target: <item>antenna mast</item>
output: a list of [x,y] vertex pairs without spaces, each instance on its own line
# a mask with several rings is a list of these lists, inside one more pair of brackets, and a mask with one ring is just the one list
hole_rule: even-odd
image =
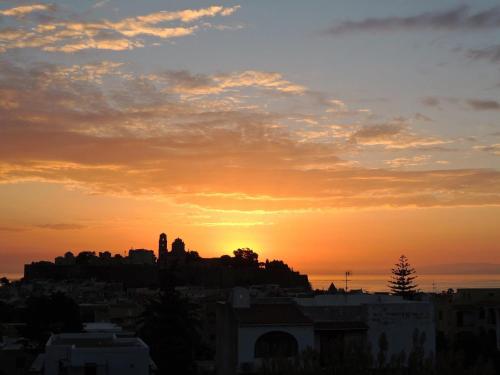
[[348,281],[351,281],[347,278],[352,275],[351,271],[346,271],[345,274],[345,291],[347,294],[348,290]]

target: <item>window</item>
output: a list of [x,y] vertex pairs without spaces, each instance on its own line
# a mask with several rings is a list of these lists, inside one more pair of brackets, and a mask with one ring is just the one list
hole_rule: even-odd
[[288,333],[279,331],[272,332],[269,332],[259,337],[255,345],[255,358],[275,358],[292,357],[298,355],[298,343],[294,336]]

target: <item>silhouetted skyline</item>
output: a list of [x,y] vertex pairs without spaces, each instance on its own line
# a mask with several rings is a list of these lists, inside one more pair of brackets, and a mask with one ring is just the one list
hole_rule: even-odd
[[21,273],[24,263],[88,249],[126,251],[132,247],[157,249],[157,235],[163,228],[190,240],[190,246],[211,258],[247,246],[268,259],[286,259],[291,266],[311,274],[360,270],[366,273],[387,271],[387,261],[405,253],[419,270],[437,265],[474,263],[465,273],[484,263],[500,264],[498,220],[500,214],[498,41],[500,37],[500,9],[496,0],[399,2],[394,0],[329,1],[230,1],[208,4],[204,1],[85,1],[68,0],[25,3],[7,0],[0,7],[0,273]]

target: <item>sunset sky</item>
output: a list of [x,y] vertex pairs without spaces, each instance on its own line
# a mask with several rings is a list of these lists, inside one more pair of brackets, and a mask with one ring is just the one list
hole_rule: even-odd
[[388,270],[401,253],[405,253],[417,270],[441,263],[500,263],[500,6],[498,1],[394,0],[297,1],[243,0],[234,2],[89,0],[38,2],[0,0],[0,274],[22,272],[22,265],[33,260],[50,259],[67,251],[108,250],[122,254],[131,247],[157,249],[158,234],[164,230],[170,243],[177,235],[203,256],[218,256],[244,246],[259,252],[261,260],[281,258],[298,270],[310,273],[368,272]]

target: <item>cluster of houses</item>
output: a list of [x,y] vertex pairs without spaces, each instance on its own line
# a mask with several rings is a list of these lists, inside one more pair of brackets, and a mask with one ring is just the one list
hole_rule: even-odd
[[[277,357],[290,359],[298,357],[307,350],[314,350],[324,364],[343,358],[349,350],[365,351],[375,358],[380,350],[381,336],[386,342],[385,350],[387,359],[405,352],[407,356],[414,348],[416,333],[425,339],[421,343],[425,356],[432,357],[436,349],[436,334],[443,334],[448,337],[455,337],[465,332],[492,334],[500,350],[500,289],[459,289],[456,293],[430,294],[416,301],[381,293],[370,294],[361,292],[317,294],[284,289],[277,286],[244,287],[237,287],[225,290],[196,287],[182,287],[179,291],[202,305],[203,330],[207,341],[214,349],[215,357],[202,365],[211,372],[223,375],[255,372],[266,359]],[[88,321],[82,333],[54,334],[46,344],[44,353],[35,356],[23,355],[28,347],[21,337],[16,337],[16,327],[3,327],[4,336],[0,344],[0,359],[3,373],[16,375],[28,373],[44,375],[69,374],[99,375],[138,374],[155,374],[156,367],[150,356],[148,347],[134,332],[134,320],[142,311],[145,300],[156,292],[149,289],[125,289],[116,284],[98,283],[89,281],[84,283],[56,283],[42,281],[21,284],[18,288],[0,288],[0,298],[4,300],[16,300],[29,293],[57,290],[71,293],[78,302],[84,319]]]
[[212,259],[202,258],[195,252],[186,251],[184,242],[177,238],[168,251],[166,234],[161,233],[157,258],[152,250],[131,249],[126,257],[104,253],[84,252],[75,256],[69,252],[51,262],[37,262],[26,266],[24,281],[0,288],[0,302],[21,307],[30,296],[45,296],[57,292],[70,296],[77,303],[81,320],[86,322],[83,332],[53,334],[41,354],[29,340],[22,337],[22,323],[0,323],[0,374],[19,375],[29,374],[50,375],[152,375],[158,370],[150,357],[150,348],[137,335],[137,319],[143,312],[147,301],[158,294],[159,274],[174,263],[184,276],[184,286],[177,286],[177,291],[200,306],[202,339],[214,356],[197,364],[208,373],[223,375],[254,373],[267,361],[274,358],[296,360],[309,351],[316,353],[322,367],[344,359],[353,353],[360,358],[389,358],[408,358],[418,343],[421,355],[432,359],[436,352],[436,342],[444,338],[451,341],[474,335],[493,343],[500,351],[500,289],[461,289],[439,294],[420,294],[418,299],[409,300],[385,293],[344,292],[333,289],[320,293],[308,289],[307,276],[291,270],[283,262],[275,261],[243,267],[227,256]]

